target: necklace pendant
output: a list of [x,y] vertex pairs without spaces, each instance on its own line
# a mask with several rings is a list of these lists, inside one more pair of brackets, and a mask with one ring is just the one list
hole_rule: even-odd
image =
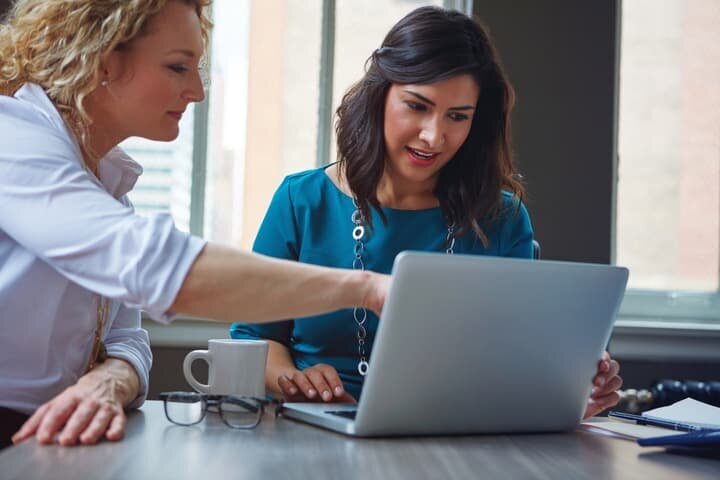
[[366,376],[369,368],[369,364],[366,360],[361,360],[358,364],[358,371],[361,376]]
[[358,241],[362,239],[365,233],[365,230],[363,225],[357,225],[353,230],[352,235],[354,240]]

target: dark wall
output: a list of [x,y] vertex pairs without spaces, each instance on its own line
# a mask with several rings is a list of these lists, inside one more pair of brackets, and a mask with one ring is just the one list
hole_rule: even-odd
[[616,75],[619,2],[615,0],[596,2],[579,2],[575,0],[552,0],[539,2],[535,0],[475,0],[475,13],[491,32],[518,97],[513,118],[515,156],[521,172],[525,175],[529,194],[527,202],[538,241],[542,244],[542,258],[609,263],[611,256],[613,213],[613,189],[615,174],[615,133]]
[[[616,102],[618,85],[620,0],[581,2],[574,0],[512,0],[474,0],[475,14],[490,31],[518,97],[513,117],[515,155],[519,168],[526,178],[528,191],[528,205],[537,239],[542,244],[542,258],[609,263],[614,236],[614,187],[616,183]],[[719,378],[720,364],[703,362],[663,362],[620,359],[626,386],[647,388],[653,380],[665,378],[709,380]]]
[[[152,347],[154,359],[150,374],[149,398],[153,399],[157,399],[160,392],[171,391],[191,391],[193,390],[184,378],[183,369],[183,362],[184,358],[193,348]],[[208,375],[208,368],[206,363],[202,361],[195,361],[192,367],[193,374],[197,380],[203,383],[207,383]],[[208,347],[199,347],[196,349],[205,349]]]
[[6,12],[10,5],[10,0],[0,0],[0,20]]

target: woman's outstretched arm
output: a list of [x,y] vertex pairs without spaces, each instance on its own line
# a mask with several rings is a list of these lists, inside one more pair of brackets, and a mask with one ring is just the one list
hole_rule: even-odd
[[251,323],[314,315],[343,308],[361,306],[379,313],[384,302],[390,280],[389,276],[375,273],[313,266],[292,261],[280,260],[209,242],[192,265],[171,307],[172,312],[230,322],[237,321]]

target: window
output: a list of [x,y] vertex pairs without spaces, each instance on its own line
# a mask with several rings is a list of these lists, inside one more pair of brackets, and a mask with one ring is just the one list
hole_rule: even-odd
[[269,2],[257,0],[215,0],[213,4],[214,27],[210,56],[211,83],[207,100],[182,119],[180,138],[169,144],[133,138],[121,145],[146,168],[131,198],[139,213],[171,210],[179,227],[220,242],[250,248],[273,193],[285,175],[335,160],[333,114],[345,90],[362,75],[364,63],[392,25],[412,9],[428,3],[471,11],[470,1],[386,0],[371,2],[357,2],[353,0],[288,0]]
[[623,305],[623,315],[648,318],[673,317],[691,322],[712,323],[720,320],[720,301],[718,295],[720,279],[720,80],[720,4],[716,0],[635,0],[622,2],[622,16],[618,146],[619,152],[616,263],[630,267],[629,292]]
[[419,0],[388,0],[372,2],[316,0],[312,1],[292,0],[273,2],[223,0],[214,3],[216,27],[213,36],[208,155],[204,233],[207,238],[250,248],[273,193],[286,175],[332,161],[335,157],[332,114],[345,90],[362,75],[364,62],[380,43],[384,34],[402,15],[419,6],[434,2]]
[[172,142],[156,142],[134,137],[122,142],[121,147],[131,156],[143,166],[143,173],[129,196],[137,212],[141,214],[148,214],[156,212],[171,212],[178,228],[189,232],[192,177],[192,168],[194,108],[189,106],[180,123],[180,133],[177,139]]
[[285,175],[313,167],[316,163],[315,151],[317,131],[320,65],[322,2],[294,0],[266,2],[222,0],[214,2],[215,26],[212,42],[207,175],[204,233],[208,239],[250,248],[271,197]]
[[[169,144],[132,138],[121,145],[144,166],[145,171],[130,197],[139,213],[170,210],[179,227],[212,240],[249,249],[274,192],[286,175],[335,160],[333,114],[345,90],[362,75],[364,62],[379,45],[388,29],[404,15],[419,6],[431,4],[472,12],[472,0],[377,0],[370,2],[351,0],[213,0],[213,30],[209,57],[211,82],[206,101],[188,110],[182,121],[180,137]],[[170,327],[148,322],[144,323],[156,345],[183,346],[208,338],[227,336],[227,326],[185,320]]]

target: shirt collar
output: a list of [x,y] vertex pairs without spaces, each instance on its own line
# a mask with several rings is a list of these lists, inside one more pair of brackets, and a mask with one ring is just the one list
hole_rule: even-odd
[[[125,195],[133,188],[143,171],[142,167],[129,156],[120,147],[115,147],[99,160],[98,167],[99,181],[108,192],[118,199]],[[30,104],[38,110],[48,121],[52,127],[72,139],[76,147],[76,152],[78,156],[78,160],[82,165],[82,157],[78,142],[75,136],[66,124],[63,118],[42,87],[32,83],[26,83],[15,93],[14,97]]]
[[116,198],[120,198],[132,190],[143,171],[142,166],[125,153],[120,147],[115,147],[102,158],[98,165],[98,173],[103,184]]

